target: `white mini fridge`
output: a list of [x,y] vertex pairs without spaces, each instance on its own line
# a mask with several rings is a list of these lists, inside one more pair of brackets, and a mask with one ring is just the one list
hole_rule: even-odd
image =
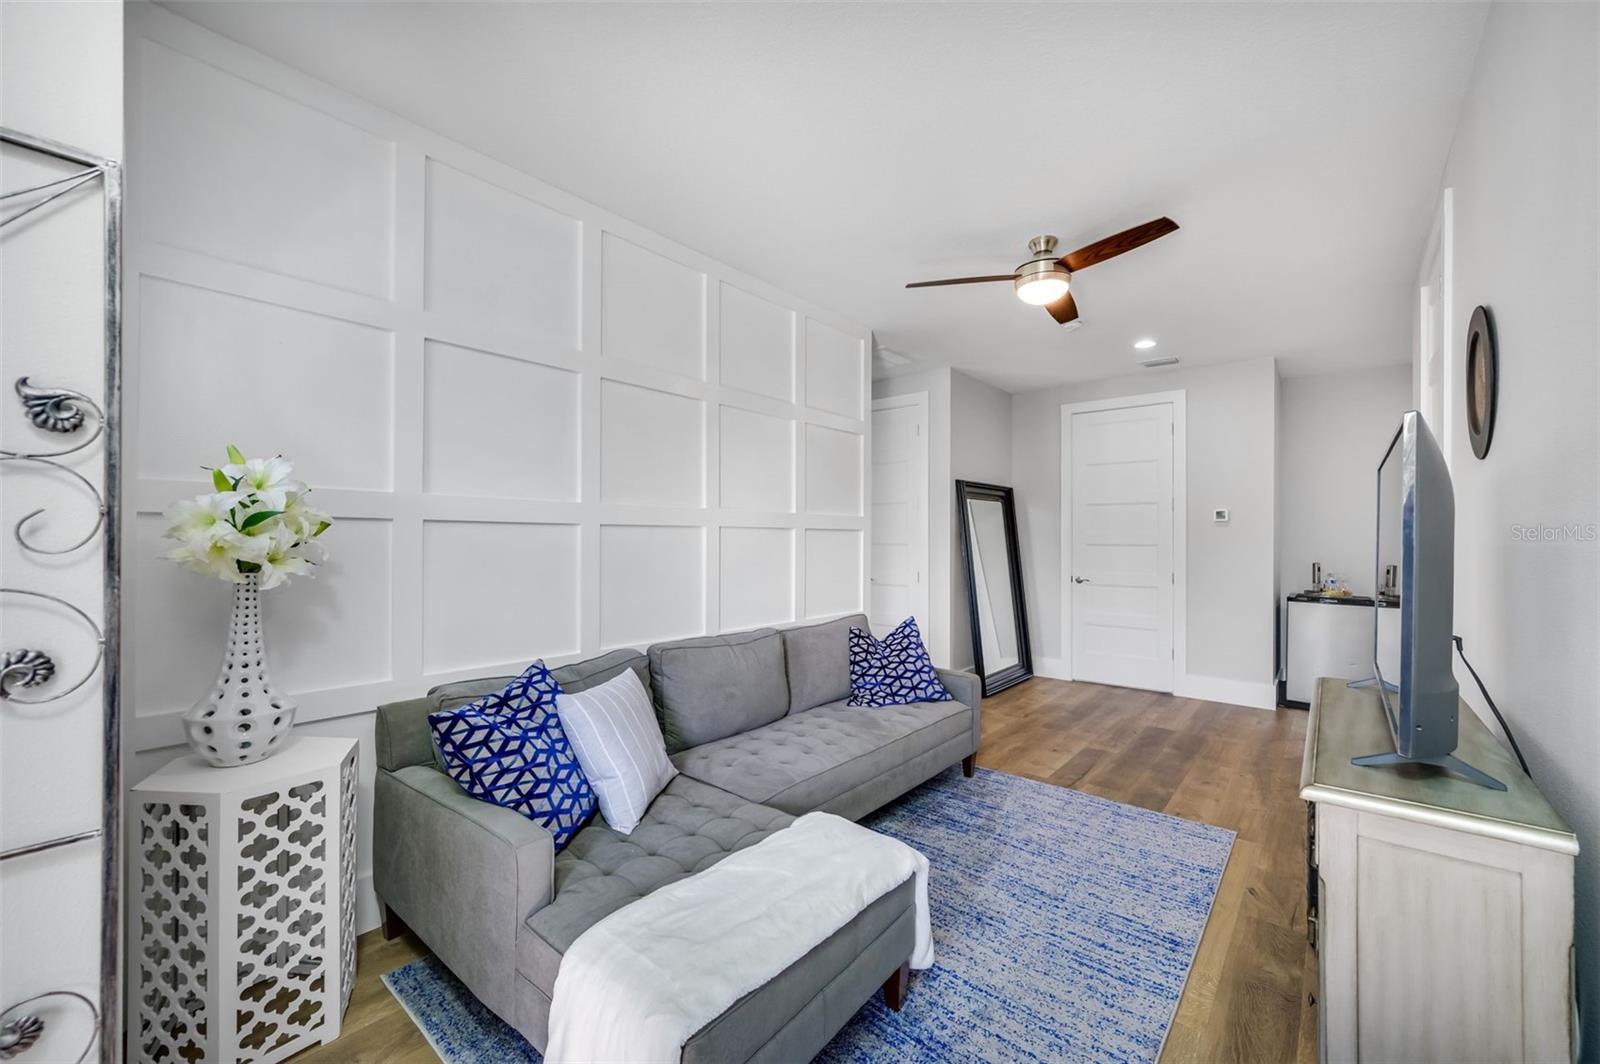
[[[1343,598],[1299,594],[1287,596],[1283,704],[1308,708],[1317,679],[1324,676],[1353,680],[1369,678],[1373,673],[1373,599],[1357,596]],[[1386,662],[1398,659],[1399,635],[1399,609],[1388,603],[1378,609],[1379,650]]]

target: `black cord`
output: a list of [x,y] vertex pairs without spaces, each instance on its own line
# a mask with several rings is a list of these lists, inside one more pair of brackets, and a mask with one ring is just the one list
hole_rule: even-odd
[[1459,635],[1454,635],[1452,638],[1457,651],[1501,727],[1509,742],[1512,750],[1519,762],[1524,773],[1531,781],[1532,775],[1527,763],[1520,750],[1510,727],[1494,702],[1483,682],[1465,655],[1463,640]]

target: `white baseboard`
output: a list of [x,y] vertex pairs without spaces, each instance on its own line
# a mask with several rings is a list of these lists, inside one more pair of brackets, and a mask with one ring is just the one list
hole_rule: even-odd
[[1182,677],[1174,694],[1183,697],[1269,710],[1275,709],[1277,704],[1277,688],[1273,682],[1254,682],[1192,674]]
[[1071,679],[1069,668],[1065,659],[1055,658],[1035,658],[1033,662],[1034,676],[1057,679]]
[[[1175,696],[1271,710],[1277,707],[1277,686],[1272,682],[1259,683],[1193,674],[1180,677],[1174,692]],[[1034,659],[1034,676],[1066,680],[1072,679],[1068,662],[1063,658],[1043,657]]]

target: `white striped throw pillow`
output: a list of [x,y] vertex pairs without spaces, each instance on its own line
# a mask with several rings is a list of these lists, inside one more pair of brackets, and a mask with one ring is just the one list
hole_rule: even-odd
[[631,668],[600,685],[578,693],[561,693],[557,700],[557,715],[582,769],[598,799],[601,812],[610,828],[627,835],[637,827],[650,803],[678,772],[667,757],[663,735],[644,686]]

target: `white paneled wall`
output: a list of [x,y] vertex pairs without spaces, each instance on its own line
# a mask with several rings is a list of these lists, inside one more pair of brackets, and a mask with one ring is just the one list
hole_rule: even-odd
[[[179,715],[206,687],[216,668],[230,599],[225,587],[161,561],[161,510],[173,499],[207,489],[204,471],[231,441],[251,453],[286,453],[337,521],[325,539],[333,557],[317,576],[266,596],[273,671],[295,698],[306,731],[360,736],[370,801],[372,707],[452,679],[517,670],[536,655],[555,662],[656,640],[837,615],[863,607],[869,335],[857,327],[146,4],[131,6],[128,37],[130,174],[127,324],[130,515],[127,672],[134,780],[177,752]],[[362,923],[374,920],[367,888]]]

